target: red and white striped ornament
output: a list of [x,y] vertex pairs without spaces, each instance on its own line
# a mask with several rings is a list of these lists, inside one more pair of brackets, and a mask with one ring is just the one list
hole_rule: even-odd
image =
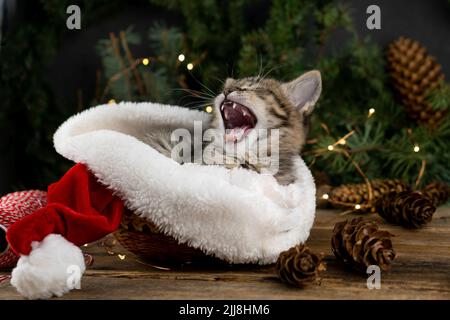
[[0,269],[9,269],[15,267],[16,263],[19,258],[10,248],[6,240],[6,231],[12,224],[30,214],[47,205],[47,192],[39,190],[28,190],[26,191],[21,191],[8,194],[0,198]]

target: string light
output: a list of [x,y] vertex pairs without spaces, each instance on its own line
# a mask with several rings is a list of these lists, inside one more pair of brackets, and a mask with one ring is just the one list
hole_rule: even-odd
[[118,254],[118,258],[121,260],[124,260],[126,257],[126,255]]
[[341,145],[345,145],[346,144],[346,140],[345,139],[341,139],[337,142]]
[[142,61],[142,64],[146,66],[149,64],[150,60],[148,58],[144,58]]
[[184,54],[180,54],[178,57],[178,59],[181,63],[182,62],[186,59],[185,58]]
[[82,245],[85,247],[86,247],[89,245],[87,244]]
[[193,63],[188,63],[187,65],[187,69],[190,70],[192,70],[194,67]]
[[108,104],[116,104],[116,100],[114,99],[110,99],[108,102]]
[[420,147],[417,145],[415,145],[413,149],[415,151],[413,152],[417,152],[416,153],[420,151]]
[[329,198],[329,195],[325,193],[325,194],[322,195],[322,198],[326,200],[330,199]]
[[369,112],[369,116],[373,115],[375,113],[375,109],[374,108],[370,108],[368,114]]
[[326,148],[330,151],[333,151],[334,149],[333,145],[330,145]]
[[361,209],[361,205],[360,204],[356,204],[355,207],[356,211],[357,210]]
[[207,106],[205,109],[206,112],[208,113],[212,113],[213,109],[212,106]]

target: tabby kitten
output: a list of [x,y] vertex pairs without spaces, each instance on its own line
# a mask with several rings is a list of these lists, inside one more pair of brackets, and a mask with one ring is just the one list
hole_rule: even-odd
[[[281,83],[273,79],[258,77],[251,77],[239,79],[227,79],[222,92],[214,100],[214,109],[209,129],[214,129],[215,135],[210,144],[210,152],[203,152],[203,163],[208,164],[215,164],[224,165],[229,168],[239,166],[262,173],[271,173],[281,185],[287,185],[295,181],[294,158],[299,155],[305,142],[308,129],[308,121],[321,92],[321,76],[319,71],[310,71],[287,83]],[[150,144],[162,153],[170,157],[172,147],[166,137],[161,136],[152,136]],[[246,144],[245,152],[236,152],[239,146]],[[277,135],[276,146],[271,138],[276,130]],[[250,154],[256,155],[256,159],[250,159]],[[261,146],[265,146],[265,150],[260,150]],[[277,163],[273,165],[274,158]]]
[[[281,83],[273,79],[254,77],[245,78],[237,80],[227,78],[222,93],[215,98],[213,119],[210,126],[223,133],[225,143],[242,143],[246,139],[251,140],[251,144],[256,144],[259,139],[266,139],[263,128],[267,130],[268,134],[274,129],[278,129],[279,137],[278,148],[272,149],[268,140],[267,158],[278,160],[277,171],[272,173],[280,184],[285,185],[293,182],[295,177],[293,160],[301,151],[306,139],[309,118],[321,92],[321,77],[319,71],[310,71],[288,83]],[[268,159],[257,159],[257,164],[252,164],[247,161],[247,153],[243,158],[238,159],[241,166],[260,172],[271,172],[266,170],[269,165]]]

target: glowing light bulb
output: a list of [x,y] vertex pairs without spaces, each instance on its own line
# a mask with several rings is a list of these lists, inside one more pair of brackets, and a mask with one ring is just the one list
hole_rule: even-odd
[[356,204],[355,207],[356,210],[362,209],[361,208],[360,204]]
[[415,145],[413,149],[415,151],[413,152],[417,152],[416,153],[420,151],[420,147],[417,145]]
[[114,99],[110,99],[108,102],[108,104],[116,104],[116,100]]
[[194,67],[193,63],[188,63],[187,65],[187,69],[190,70],[192,70]]
[[373,115],[375,113],[375,109],[374,108],[370,108],[369,111],[369,115]]
[[182,62],[186,59],[185,58],[184,54],[180,54],[178,57],[178,59],[181,63]]
[[333,145],[330,145],[326,148],[330,151],[333,151],[334,149]]
[[322,195],[322,198],[326,200],[329,199],[329,195],[325,193],[325,194]]
[[126,257],[126,255],[118,254],[118,258],[121,260],[124,260]]
[[148,58],[144,58],[142,61],[142,64],[146,66],[150,63],[150,60]]
[[212,106],[207,106],[205,109],[206,112],[208,113],[212,113],[213,109]]
[[340,139],[338,143],[341,145],[345,145],[346,144],[346,140],[345,139],[341,139],[341,141]]

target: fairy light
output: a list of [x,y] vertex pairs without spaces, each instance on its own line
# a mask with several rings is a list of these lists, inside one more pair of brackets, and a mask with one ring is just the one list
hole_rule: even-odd
[[142,61],[142,64],[146,66],[150,63],[150,60],[148,58],[144,58]]
[[329,199],[329,195],[326,193],[322,195],[322,197],[324,200],[328,200]]
[[415,145],[413,149],[415,151],[413,152],[417,152],[416,153],[420,151],[420,147],[417,145]]
[[356,204],[354,208],[357,210],[361,209],[361,205],[360,204]]
[[126,257],[126,255],[118,254],[118,258],[121,260],[124,260]]
[[375,113],[375,109],[374,108],[370,108],[368,112],[370,117],[372,115]]
[[187,65],[187,69],[190,70],[192,70],[194,67],[193,63],[188,63]]
[[183,54],[181,54],[178,56],[178,60],[181,62],[183,62],[185,59],[185,55]]
[[330,151],[333,151],[334,150],[334,146],[332,145],[330,145],[326,148]]
[[341,145],[345,145],[346,144],[346,140],[344,139],[342,139],[337,142]]
[[206,112],[208,113],[212,113],[213,109],[212,106],[207,106],[205,109]]
[[110,99],[108,102],[108,104],[116,104],[116,100],[114,99]]
[[88,247],[88,244],[85,244],[82,246],[87,247]]

